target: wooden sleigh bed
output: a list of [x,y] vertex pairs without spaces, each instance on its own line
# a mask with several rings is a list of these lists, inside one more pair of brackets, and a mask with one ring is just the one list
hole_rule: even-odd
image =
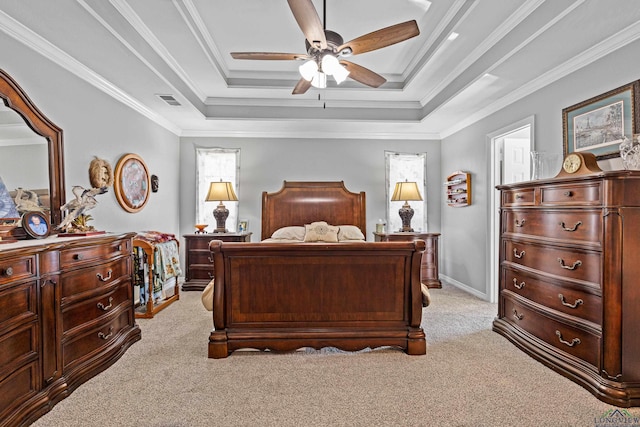
[[[213,316],[214,330],[210,333],[208,354],[210,358],[225,358],[235,350],[247,348],[289,351],[305,347],[319,348],[332,347],[349,351],[386,346],[397,347],[412,355],[426,354],[425,334],[420,326],[422,315],[422,300],[420,282],[420,264],[425,245],[424,241],[406,242],[277,243],[231,243],[213,240],[210,244],[216,277],[213,295]],[[275,193],[262,193],[262,239],[268,239],[276,230],[293,225],[301,226],[323,220],[332,225],[356,225],[366,237],[366,216],[365,193],[352,193],[345,188],[343,182],[285,182],[282,189]]]

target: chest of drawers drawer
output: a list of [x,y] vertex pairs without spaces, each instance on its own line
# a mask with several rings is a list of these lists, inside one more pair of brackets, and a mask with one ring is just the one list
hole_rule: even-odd
[[587,243],[600,243],[602,232],[602,214],[600,210],[555,210],[513,209],[504,211],[503,218],[503,232],[521,236],[526,236]]
[[74,270],[63,274],[62,281],[62,304],[63,306],[79,299],[83,299],[92,294],[99,294],[104,292],[104,288],[111,286],[115,282],[125,280],[130,280],[130,271],[131,257],[126,257],[102,264],[97,265],[91,269]]
[[14,283],[21,280],[36,277],[37,271],[36,255],[30,255],[21,257],[2,259],[0,261],[0,285],[12,282]]
[[535,201],[535,188],[523,188],[525,189],[511,190],[502,192],[502,206],[530,206],[534,205]]
[[602,323],[602,301],[600,289],[589,287],[580,288],[572,284],[561,283],[557,284],[543,280],[538,276],[513,268],[502,267],[501,272],[501,278],[504,288],[501,292],[507,294],[517,295],[553,310],[591,322],[600,327]]
[[574,184],[546,186],[540,187],[540,201],[541,205],[560,205],[565,207],[573,205],[590,206],[598,206],[602,204],[602,196],[601,183],[596,182],[579,185]]
[[506,239],[504,243],[504,258],[506,262],[514,263],[552,275],[591,283],[595,286],[599,286],[601,275],[601,252],[540,245],[523,241],[514,241]]
[[134,322],[133,317],[133,312],[129,310],[118,309],[108,314],[104,322],[88,327],[80,329],[74,334],[63,338],[62,354],[63,360],[63,369],[73,369],[76,364],[81,364],[86,361],[95,358],[96,354],[112,345],[115,340],[126,330],[130,329]]
[[588,363],[593,370],[597,371],[596,367],[600,367],[600,346],[601,336],[598,331],[580,327],[579,323],[573,324],[564,323],[560,319],[550,316],[543,311],[536,310],[516,300],[504,297],[505,317],[506,321],[561,351],[573,356]]
[[65,307],[62,314],[63,330],[64,334],[73,334],[76,328],[81,328],[86,324],[93,321],[99,321],[113,311],[129,307],[132,299],[132,287],[128,281],[123,281],[115,288],[110,291],[95,297]]
[[130,240],[115,240],[107,243],[89,246],[74,247],[60,251],[60,263],[63,269],[70,269],[82,266],[91,266],[106,260],[122,256],[130,256],[132,250]]

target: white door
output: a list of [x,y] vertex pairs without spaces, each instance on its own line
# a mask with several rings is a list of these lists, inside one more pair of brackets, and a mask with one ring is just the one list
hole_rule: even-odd
[[502,183],[507,184],[524,181],[530,179],[530,140],[527,134],[527,138],[513,138],[509,136],[504,138],[503,149],[503,176]]

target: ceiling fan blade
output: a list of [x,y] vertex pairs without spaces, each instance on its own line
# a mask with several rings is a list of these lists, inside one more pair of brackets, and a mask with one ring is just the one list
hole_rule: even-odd
[[303,78],[301,78],[296,85],[292,93],[292,94],[296,95],[299,94],[304,94],[311,86],[311,82]]
[[376,88],[386,82],[386,79],[378,74],[366,68],[351,62],[343,60],[339,61],[350,73],[348,77],[359,82],[368,86]]
[[375,50],[395,44],[416,36],[420,34],[419,29],[415,20],[411,20],[406,22],[387,27],[359,37],[348,42],[338,47],[337,51],[340,52],[346,48],[350,48],[353,54],[359,54]]
[[309,58],[307,54],[282,53],[272,52],[232,52],[231,55],[234,59],[262,60],[303,60]]
[[289,6],[298,24],[310,45],[315,47],[318,49],[327,49],[327,43],[322,23],[314,6],[311,0],[288,0]]

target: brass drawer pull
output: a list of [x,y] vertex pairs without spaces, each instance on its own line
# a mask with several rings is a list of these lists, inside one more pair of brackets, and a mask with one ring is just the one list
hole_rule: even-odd
[[564,260],[560,258],[557,259],[557,260],[560,264],[561,267],[568,270],[574,270],[578,267],[582,265],[582,261],[580,260],[575,261],[572,266],[569,266],[564,264]]
[[98,332],[98,337],[101,339],[106,340],[110,338],[113,334],[113,327],[110,327],[109,330],[108,334],[104,334],[103,332]]
[[562,305],[572,308],[576,308],[580,305],[584,303],[585,302],[581,299],[576,299],[574,303],[575,304],[571,304],[566,302],[564,297],[562,294],[558,294],[558,296]]
[[582,225],[582,223],[583,222],[579,221],[572,227],[574,228],[568,228],[566,227],[564,222],[560,222],[559,224],[560,226],[564,231],[573,232],[577,230],[578,226]]
[[515,309],[513,309],[513,314],[514,318],[518,320],[522,320],[524,317],[524,315],[522,314],[518,314],[517,310]]
[[562,194],[565,194],[563,195],[567,197],[571,197],[573,196],[573,192],[571,191],[566,191]]
[[524,281],[519,284],[517,283],[517,279],[515,278],[513,278],[513,285],[515,288],[520,290],[524,288],[525,287],[525,283]]
[[521,259],[525,255],[525,251],[523,249],[518,255],[517,249],[514,248],[513,251],[514,257],[518,259]]
[[515,219],[515,226],[518,227],[523,227],[525,223],[525,219],[523,219],[520,221],[517,219]]
[[106,277],[104,277],[99,273],[96,274],[97,277],[100,281],[105,282],[111,279],[112,275],[112,270],[110,269]]
[[13,274],[13,268],[11,267],[6,267],[3,272],[3,276],[7,277],[11,277]]
[[214,276],[212,273],[208,272],[207,273],[207,274],[211,280],[212,278],[213,280]]
[[98,304],[97,302],[97,307],[102,310],[105,311],[110,310],[108,309],[112,308],[113,297],[109,297],[109,304],[106,306],[100,302]]
[[555,332],[558,337],[560,342],[570,347],[574,347],[576,345],[581,343],[581,340],[578,338],[573,338],[571,342],[570,342],[563,340],[561,332],[558,330],[555,331]]
[[214,262],[212,257],[210,256],[208,256],[208,260],[211,264],[212,263]]
[[524,197],[523,195],[519,194],[515,194],[515,198],[516,200],[523,199]]
[[83,259],[83,255],[81,254],[74,254],[73,257],[74,260],[81,260]]

